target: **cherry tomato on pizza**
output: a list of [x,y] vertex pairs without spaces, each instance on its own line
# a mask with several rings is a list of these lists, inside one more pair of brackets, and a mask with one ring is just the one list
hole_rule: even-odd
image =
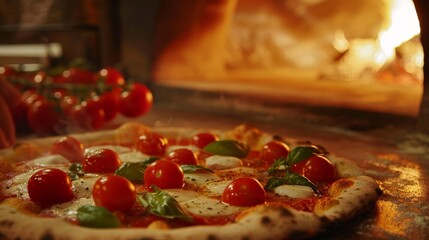
[[120,159],[118,154],[114,151],[110,149],[106,148],[102,148],[93,150],[85,154],[82,166],[83,171],[89,173],[112,173],[116,171],[122,163]]
[[223,202],[236,206],[253,206],[264,203],[266,199],[266,193],[263,187],[259,181],[254,178],[248,177],[242,177],[234,180],[226,187],[221,197]]
[[153,96],[151,92],[145,85],[138,83],[133,83],[127,91],[122,92],[120,102],[119,109],[120,113],[127,117],[137,117],[142,115],[146,113],[151,109],[153,102]]
[[121,72],[115,68],[111,67],[107,67],[102,69],[98,72],[98,78],[102,79],[108,85],[123,85],[125,82],[125,80]]
[[190,149],[184,148],[180,148],[174,150],[169,153],[167,159],[180,165],[196,165],[198,164],[198,160],[196,154],[192,151]]
[[199,133],[193,136],[192,139],[192,144],[196,146],[201,149],[203,148],[210,143],[218,140],[218,137],[215,135],[211,133],[205,132],[201,133]]
[[274,140],[265,144],[260,152],[260,160],[263,161],[264,165],[266,166],[270,166],[273,162],[281,157],[285,157],[288,155],[289,151],[289,147],[284,143],[280,141]]
[[93,198],[96,205],[105,207],[111,211],[129,211],[134,205],[136,201],[136,190],[134,185],[127,179],[123,177],[115,175],[108,175],[100,178],[96,181],[93,187],[92,192]]
[[171,161],[165,160],[158,160],[151,164],[148,165],[144,173],[144,182],[145,186],[149,188],[154,185],[162,189],[177,188],[181,188],[184,184],[184,175],[183,171],[180,166],[176,163]]
[[144,134],[139,137],[136,142],[134,146],[137,150],[145,154],[153,156],[163,156],[165,153],[168,144],[168,140],[164,137],[158,134],[154,133],[150,133],[148,134]]
[[325,157],[321,155],[313,155],[311,157],[296,164],[291,167],[291,170],[304,176],[313,182],[325,182],[334,181],[337,177],[335,166]]
[[39,171],[32,175],[29,180],[27,186],[29,195],[31,200],[39,205],[44,206],[48,206],[52,205],[66,202],[71,200],[74,196],[72,189],[71,181],[68,175],[63,171],[59,169],[53,168],[47,168]]
[[51,153],[54,154],[58,154],[63,156],[69,160],[71,162],[82,162],[84,158],[84,149],[82,143],[77,139],[71,136],[66,136],[61,138],[52,144],[51,149]]

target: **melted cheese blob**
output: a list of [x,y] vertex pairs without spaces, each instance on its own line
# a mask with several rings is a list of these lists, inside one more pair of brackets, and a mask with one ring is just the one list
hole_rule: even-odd
[[286,196],[292,198],[307,198],[315,196],[314,192],[313,191],[310,187],[306,186],[296,185],[282,185],[275,188],[274,187],[274,192],[279,195],[284,196]]

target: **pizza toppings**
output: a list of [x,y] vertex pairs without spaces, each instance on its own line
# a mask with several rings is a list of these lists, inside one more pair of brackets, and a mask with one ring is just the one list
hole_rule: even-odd
[[82,168],[84,172],[91,173],[111,173],[115,172],[117,168],[121,165],[121,161],[118,154],[114,151],[110,149],[106,148],[102,148],[92,151],[88,152],[85,156],[85,158],[82,164]]
[[179,188],[183,186],[184,182],[184,175],[183,171],[180,166],[176,163],[171,161],[165,160],[158,160],[151,164],[148,165],[144,173],[144,182],[145,186],[150,187],[154,185],[162,189],[171,188]]
[[40,170],[31,176],[28,182],[28,193],[31,200],[36,203],[42,206],[48,206],[69,201],[74,197],[72,189],[72,185],[69,177],[64,171],[54,168],[48,168]]
[[260,154],[260,160],[263,161],[264,165],[268,166],[274,163],[274,161],[282,157],[286,157],[288,155],[289,151],[289,147],[284,143],[280,141],[274,140],[267,143],[263,146],[261,151]]
[[210,143],[219,140],[217,136],[211,133],[205,132],[201,132],[203,133],[199,133],[193,136],[192,141],[193,145],[197,146],[198,148],[202,149],[208,145]]
[[135,149],[145,154],[153,156],[162,156],[165,154],[168,142],[168,140],[164,137],[158,134],[152,133],[148,133],[150,134],[144,134],[139,137],[135,144]]
[[94,201],[97,206],[102,206],[112,211],[129,211],[133,207],[136,200],[136,190],[134,185],[130,181],[123,177],[114,175],[108,175],[100,178],[96,181],[93,187],[92,193]]
[[246,207],[253,206],[264,203],[266,198],[265,190],[258,180],[251,178],[246,177],[244,178],[238,178],[232,181],[225,189],[222,195],[222,201],[230,204],[236,206],[244,206]]
[[198,164],[198,160],[196,155],[192,150],[185,148],[179,148],[174,150],[169,153],[167,159],[176,163],[180,165],[196,165]]
[[[135,137],[127,144],[111,144],[86,146],[84,151],[79,141],[71,137],[62,138],[51,146],[50,154],[30,161],[25,165],[31,169],[25,176],[17,175],[5,182],[7,187],[17,185],[17,180],[21,181],[20,186],[25,186],[25,179],[31,176],[28,182],[28,190],[31,200],[43,207],[44,214],[57,216],[78,223],[82,226],[98,228],[129,227],[141,227],[172,228],[192,225],[211,224],[228,224],[238,221],[238,217],[243,210],[250,211],[261,206],[272,206],[291,207],[301,211],[313,211],[319,200],[326,194],[331,183],[337,179],[335,167],[321,153],[316,146],[296,146],[292,148],[293,144],[286,144],[279,139],[262,135],[260,139],[252,137],[253,146],[236,139],[218,138],[210,133],[195,134],[193,138],[167,139],[161,134],[144,130],[139,137]],[[46,168],[48,172],[55,168],[65,176],[68,190],[55,190],[55,194],[65,195],[69,197],[50,202],[54,193],[47,193],[46,189],[34,187],[32,182],[41,174],[33,169]],[[12,188],[1,193],[13,197]],[[239,136],[259,136],[258,134],[243,134]],[[22,192],[18,197],[27,198],[26,193]],[[84,152],[83,156],[80,161],[78,156]],[[50,158],[54,160],[43,160]]]
[[63,156],[72,162],[82,162],[84,155],[84,149],[82,143],[80,143],[80,141],[73,137],[69,136],[66,136],[61,138],[57,141],[52,144],[51,149],[51,153],[54,154],[58,154]]
[[331,162],[325,157],[320,155],[314,155],[309,158],[296,164],[291,167],[291,170],[296,172],[304,176],[310,180],[314,182],[327,182],[332,181],[336,179],[336,172],[335,168]]

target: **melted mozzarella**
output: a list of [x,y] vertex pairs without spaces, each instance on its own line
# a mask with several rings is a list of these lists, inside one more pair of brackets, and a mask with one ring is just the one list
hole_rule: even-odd
[[96,174],[88,175],[87,173],[87,175],[78,179],[73,181],[72,184],[72,188],[76,198],[91,198],[92,196],[92,190],[96,180],[101,176]]
[[214,155],[209,157],[205,159],[206,167],[207,167],[214,170],[218,170],[229,169],[243,166],[243,163],[241,159],[234,157],[230,156],[226,156]]
[[169,146],[166,151],[168,153],[169,153],[177,149],[181,149],[185,148],[191,150],[192,152],[196,152],[200,149],[199,148],[193,145],[172,145],[174,146]]
[[185,178],[185,183],[190,184],[195,186],[204,187],[208,184],[212,182],[219,181],[221,178],[219,176],[209,173],[195,172],[197,173],[188,173],[184,174]]
[[70,161],[61,155],[47,155],[49,156],[45,156],[34,159],[28,162],[28,165],[31,166],[45,167],[64,166],[68,166],[70,163]]
[[282,185],[275,188],[274,187],[274,192],[279,195],[286,196],[292,198],[307,198],[315,196],[314,192],[313,191],[310,187],[298,185]]
[[85,154],[90,153],[88,152],[94,151],[96,150],[105,148],[110,149],[114,151],[119,154],[120,154],[132,151],[130,148],[116,145],[98,145],[100,146],[96,146],[90,147],[85,149]]
[[73,200],[69,202],[64,203],[55,205],[50,208],[49,211],[50,212],[58,216],[64,217],[65,218],[69,217],[73,218],[77,213],[77,209],[85,205],[95,205],[93,200],[91,196],[86,198],[76,198]]
[[226,204],[219,200],[200,195],[198,197],[179,203],[186,209],[190,212],[198,215],[210,217],[211,216],[227,215],[237,213],[243,210],[243,208],[238,207]]
[[119,156],[120,159],[123,163],[128,162],[138,162],[143,161],[150,157],[150,156],[144,154],[138,151],[129,151],[131,152],[120,153]]
[[207,190],[209,195],[217,196],[221,196],[223,193],[225,189],[232,181],[218,181],[220,182],[215,182],[207,184],[206,187]]

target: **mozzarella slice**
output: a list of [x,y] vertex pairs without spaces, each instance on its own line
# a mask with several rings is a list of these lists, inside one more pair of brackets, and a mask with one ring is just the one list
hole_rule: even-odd
[[208,192],[208,195],[213,196],[221,196],[223,193],[225,189],[232,181],[219,181],[221,182],[216,182],[210,183],[206,185],[206,188]]
[[138,151],[129,151],[131,152],[120,153],[119,156],[120,159],[123,163],[128,162],[138,162],[143,161],[150,157],[150,156],[144,154]]
[[127,152],[131,152],[132,150],[131,148],[115,145],[98,145],[100,146],[95,146],[85,149],[85,154],[87,154],[92,151],[105,148],[110,149],[114,151],[119,154],[125,153]]
[[66,158],[61,155],[47,155],[49,156],[45,156],[37,158],[31,161],[28,162],[29,166],[49,167],[60,166],[68,166],[70,163],[70,161]]
[[241,159],[234,157],[230,156],[226,156],[214,155],[207,158],[206,159],[206,167],[207,167],[214,170],[218,170],[229,169],[243,166],[243,163]]
[[65,218],[70,217],[72,218],[76,216],[77,212],[77,209],[85,205],[95,205],[92,197],[87,197],[89,198],[75,198],[75,200],[68,202],[60,204],[55,205],[50,208],[49,211],[55,215],[60,216]]
[[179,189],[164,189],[164,190],[179,202],[183,202],[197,198],[200,194],[196,192],[187,190]]
[[227,215],[237,213],[243,210],[243,208],[230,205],[228,205],[219,200],[200,195],[199,197],[182,202],[178,202],[186,209],[191,213],[208,217],[212,216]]
[[91,198],[92,196],[92,190],[95,183],[98,179],[100,176],[96,174],[92,174],[92,175],[87,174],[87,175],[78,179],[73,181],[72,184],[72,188],[76,198]]
[[193,145],[172,145],[174,146],[169,146],[166,151],[168,153],[169,153],[177,149],[181,149],[185,148],[191,150],[192,152],[196,152],[200,149],[199,148]]
[[315,196],[314,192],[313,191],[310,187],[306,186],[296,185],[282,185],[275,188],[274,187],[274,192],[279,195],[286,196],[292,198],[307,198]]
[[185,183],[190,184],[195,186],[204,187],[208,184],[212,182],[219,181],[221,178],[218,176],[213,174],[207,173],[201,173],[198,172],[194,173],[187,173],[183,176],[185,176]]

